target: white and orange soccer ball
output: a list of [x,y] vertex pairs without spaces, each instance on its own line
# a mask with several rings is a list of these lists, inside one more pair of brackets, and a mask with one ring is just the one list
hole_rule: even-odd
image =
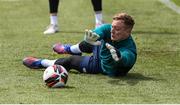
[[56,88],[63,87],[66,85],[68,78],[68,73],[67,71],[63,66],[59,65],[52,65],[54,66],[49,66],[49,67],[45,69],[43,76],[43,80],[48,87]]

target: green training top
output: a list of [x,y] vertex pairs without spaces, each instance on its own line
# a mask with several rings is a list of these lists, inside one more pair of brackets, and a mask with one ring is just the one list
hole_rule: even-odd
[[[106,24],[92,31],[96,33],[101,36],[100,37],[98,40],[102,40],[100,54],[100,60],[101,66],[104,72],[108,74],[112,74],[112,75],[118,71],[123,71],[125,69],[131,69],[134,64],[135,64],[136,60],[137,53],[136,51],[136,47],[135,43],[132,38],[131,35],[126,39],[121,41],[112,41],[111,38],[111,27],[113,27],[109,24]],[[107,43],[108,43],[115,47],[120,53],[121,55],[121,59],[119,61],[115,61],[112,57],[110,52],[109,49],[107,49],[105,45]]]

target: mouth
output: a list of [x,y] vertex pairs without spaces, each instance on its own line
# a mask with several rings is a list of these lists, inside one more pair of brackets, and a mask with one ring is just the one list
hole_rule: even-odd
[[110,34],[112,35],[110,36],[114,38],[116,36],[114,34]]
[[114,40],[115,38],[115,36],[111,35],[111,40]]

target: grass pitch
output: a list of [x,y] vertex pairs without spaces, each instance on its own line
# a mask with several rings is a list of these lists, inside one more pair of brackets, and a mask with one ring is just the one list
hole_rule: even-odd
[[180,6],[180,1],[178,0],[172,0],[176,5]]
[[92,103],[103,104],[124,104],[139,103],[144,104],[148,103],[152,104],[155,103],[162,104],[166,103],[169,104],[180,103],[180,33],[180,15],[171,10],[157,0],[107,0],[103,1],[103,8],[104,20],[108,23],[110,23],[114,14],[118,12],[126,12],[132,15],[135,19],[136,23],[133,32],[133,36],[137,44],[138,52],[138,57],[137,62],[134,67],[126,77],[111,78],[100,74],[96,75],[85,74],[81,74],[74,71],[69,73],[69,77],[66,88],[58,89],[50,89],[45,86],[42,80],[43,71],[34,71],[27,68],[22,65],[22,59],[26,56],[33,56],[52,59],[68,56],[69,55],[58,55],[52,52],[52,45],[57,42],[74,44],[83,39],[83,33],[86,28],[90,29],[94,27],[94,15],[90,0],[61,0],[61,4],[59,10],[59,16],[60,32],[51,36],[47,36],[42,34],[49,22],[48,11],[48,1],[42,0],[0,0],[0,79],[0,103],[3,104],[59,104],[74,103],[78,104],[83,103],[88,104]]

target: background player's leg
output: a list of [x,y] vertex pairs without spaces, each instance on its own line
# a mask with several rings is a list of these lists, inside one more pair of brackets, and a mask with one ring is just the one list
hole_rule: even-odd
[[50,20],[50,25],[48,26],[46,31],[44,31],[44,34],[51,34],[55,33],[59,31],[58,26],[58,15],[57,17],[58,12],[59,0],[49,0],[49,6]]
[[96,25],[95,26],[96,28],[102,25],[103,23],[102,10],[102,0],[91,0],[95,14],[95,19]]

